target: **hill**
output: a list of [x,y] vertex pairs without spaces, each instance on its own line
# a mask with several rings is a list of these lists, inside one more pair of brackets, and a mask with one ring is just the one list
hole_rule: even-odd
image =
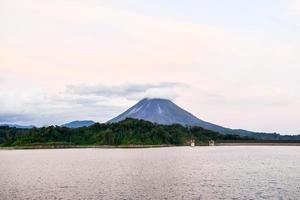
[[13,128],[28,129],[35,127],[32,125],[26,125],[12,124],[0,124],[0,128],[2,126],[7,126]]
[[91,120],[84,120],[82,121],[74,121],[61,125],[63,127],[73,128],[86,127],[90,126],[96,123],[97,122],[95,122]]

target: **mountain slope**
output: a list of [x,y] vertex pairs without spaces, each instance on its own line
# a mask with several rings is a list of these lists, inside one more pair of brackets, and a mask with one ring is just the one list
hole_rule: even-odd
[[28,129],[35,127],[32,125],[26,125],[12,124],[1,124],[0,126],[7,126],[13,128]]
[[168,125],[169,124],[178,124],[192,126],[200,126],[206,129],[228,134],[233,134],[232,130],[227,128],[210,123],[199,119],[190,113],[183,109],[178,106],[171,101],[167,99],[161,99],[157,98],[151,99],[145,98],[147,99],[143,99],[123,113],[116,117],[110,120],[109,122],[118,122],[123,120],[127,118],[131,118],[147,120],[155,123]]
[[123,120],[127,118],[131,118],[142,119],[156,123],[161,124],[173,124],[194,125],[198,123],[200,119],[198,119],[190,113],[182,109],[173,103],[169,100],[163,99],[143,99],[122,114],[111,120],[108,122],[118,122]]
[[95,122],[91,120],[84,120],[82,121],[74,121],[61,125],[63,127],[72,128],[87,127],[92,125],[96,123],[97,122]]
[[143,119],[155,123],[168,125],[169,124],[178,124],[192,126],[198,126],[210,130],[225,134],[236,134],[236,135],[252,137],[259,139],[275,140],[284,139],[295,139],[298,137],[290,136],[281,136],[278,134],[274,134],[260,133],[248,131],[240,129],[233,129],[227,128],[214,124],[204,121],[196,117],[178,106],[171,101],[166,99],[161,99],[157,98],[151,99],[145,98],[147,99],[143,99],[123,113],[107,122],[112,123],[121,121],[127,118]]

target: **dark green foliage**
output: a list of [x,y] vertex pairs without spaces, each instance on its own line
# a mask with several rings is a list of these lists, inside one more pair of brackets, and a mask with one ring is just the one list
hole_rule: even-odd
[[236,135],[224,135],[198,127],[186,127],[179,125],[162,125],[154,124],[148,121],[132,119],[127,119],[118,123],[108,124],[103,124],[97,123],[89,127],[75,128],[70,128],[55,126],[44,127],[40,128],[24,129],[11,128],[4,126],[0,128],[0,146],[14,146],[62,144],[67,145],[67,144],[74,145],[128,145],[132,144],[157,145],[161,144],[184,145],[188,144],[191,139],[195,139],[197,144],[205,144],[209,140],[235,140],[250,139],[248,138],[242,138]]

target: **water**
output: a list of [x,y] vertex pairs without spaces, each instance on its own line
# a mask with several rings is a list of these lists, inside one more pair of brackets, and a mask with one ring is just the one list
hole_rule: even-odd
[[140,149],[67,149],[45,150],[0,150],[0,200],[13,199],[114,199],[300,199],[300,147],[266,146],[249,146],[247,147],[183,147]]

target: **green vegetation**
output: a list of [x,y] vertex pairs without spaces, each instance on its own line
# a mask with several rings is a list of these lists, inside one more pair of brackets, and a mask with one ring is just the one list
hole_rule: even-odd
[[209,140],[249,140],[249,138],[245,138],[234,135],[223,135],[219,133],[207,130],[200,127],[186,127],[179,125],[162,125],[154,124],[148,121],[132,119],[127,119],[118,123],[108,124],[103,124],[97,123],[89,127],[75,128],[74,129],[70,128],[55,126],[44,127],[40,128],[24,129],[10,128],[6,126],[0,127],[0,146],[5,147],[32,146],[56,146],[80,145],[84,146],[93,145],[111,145],[115,146],[126,145],[159,145],[163,144],[168,145],[186,145],[190,143],[191,138],[195,139],[197,145],[207,144]]

